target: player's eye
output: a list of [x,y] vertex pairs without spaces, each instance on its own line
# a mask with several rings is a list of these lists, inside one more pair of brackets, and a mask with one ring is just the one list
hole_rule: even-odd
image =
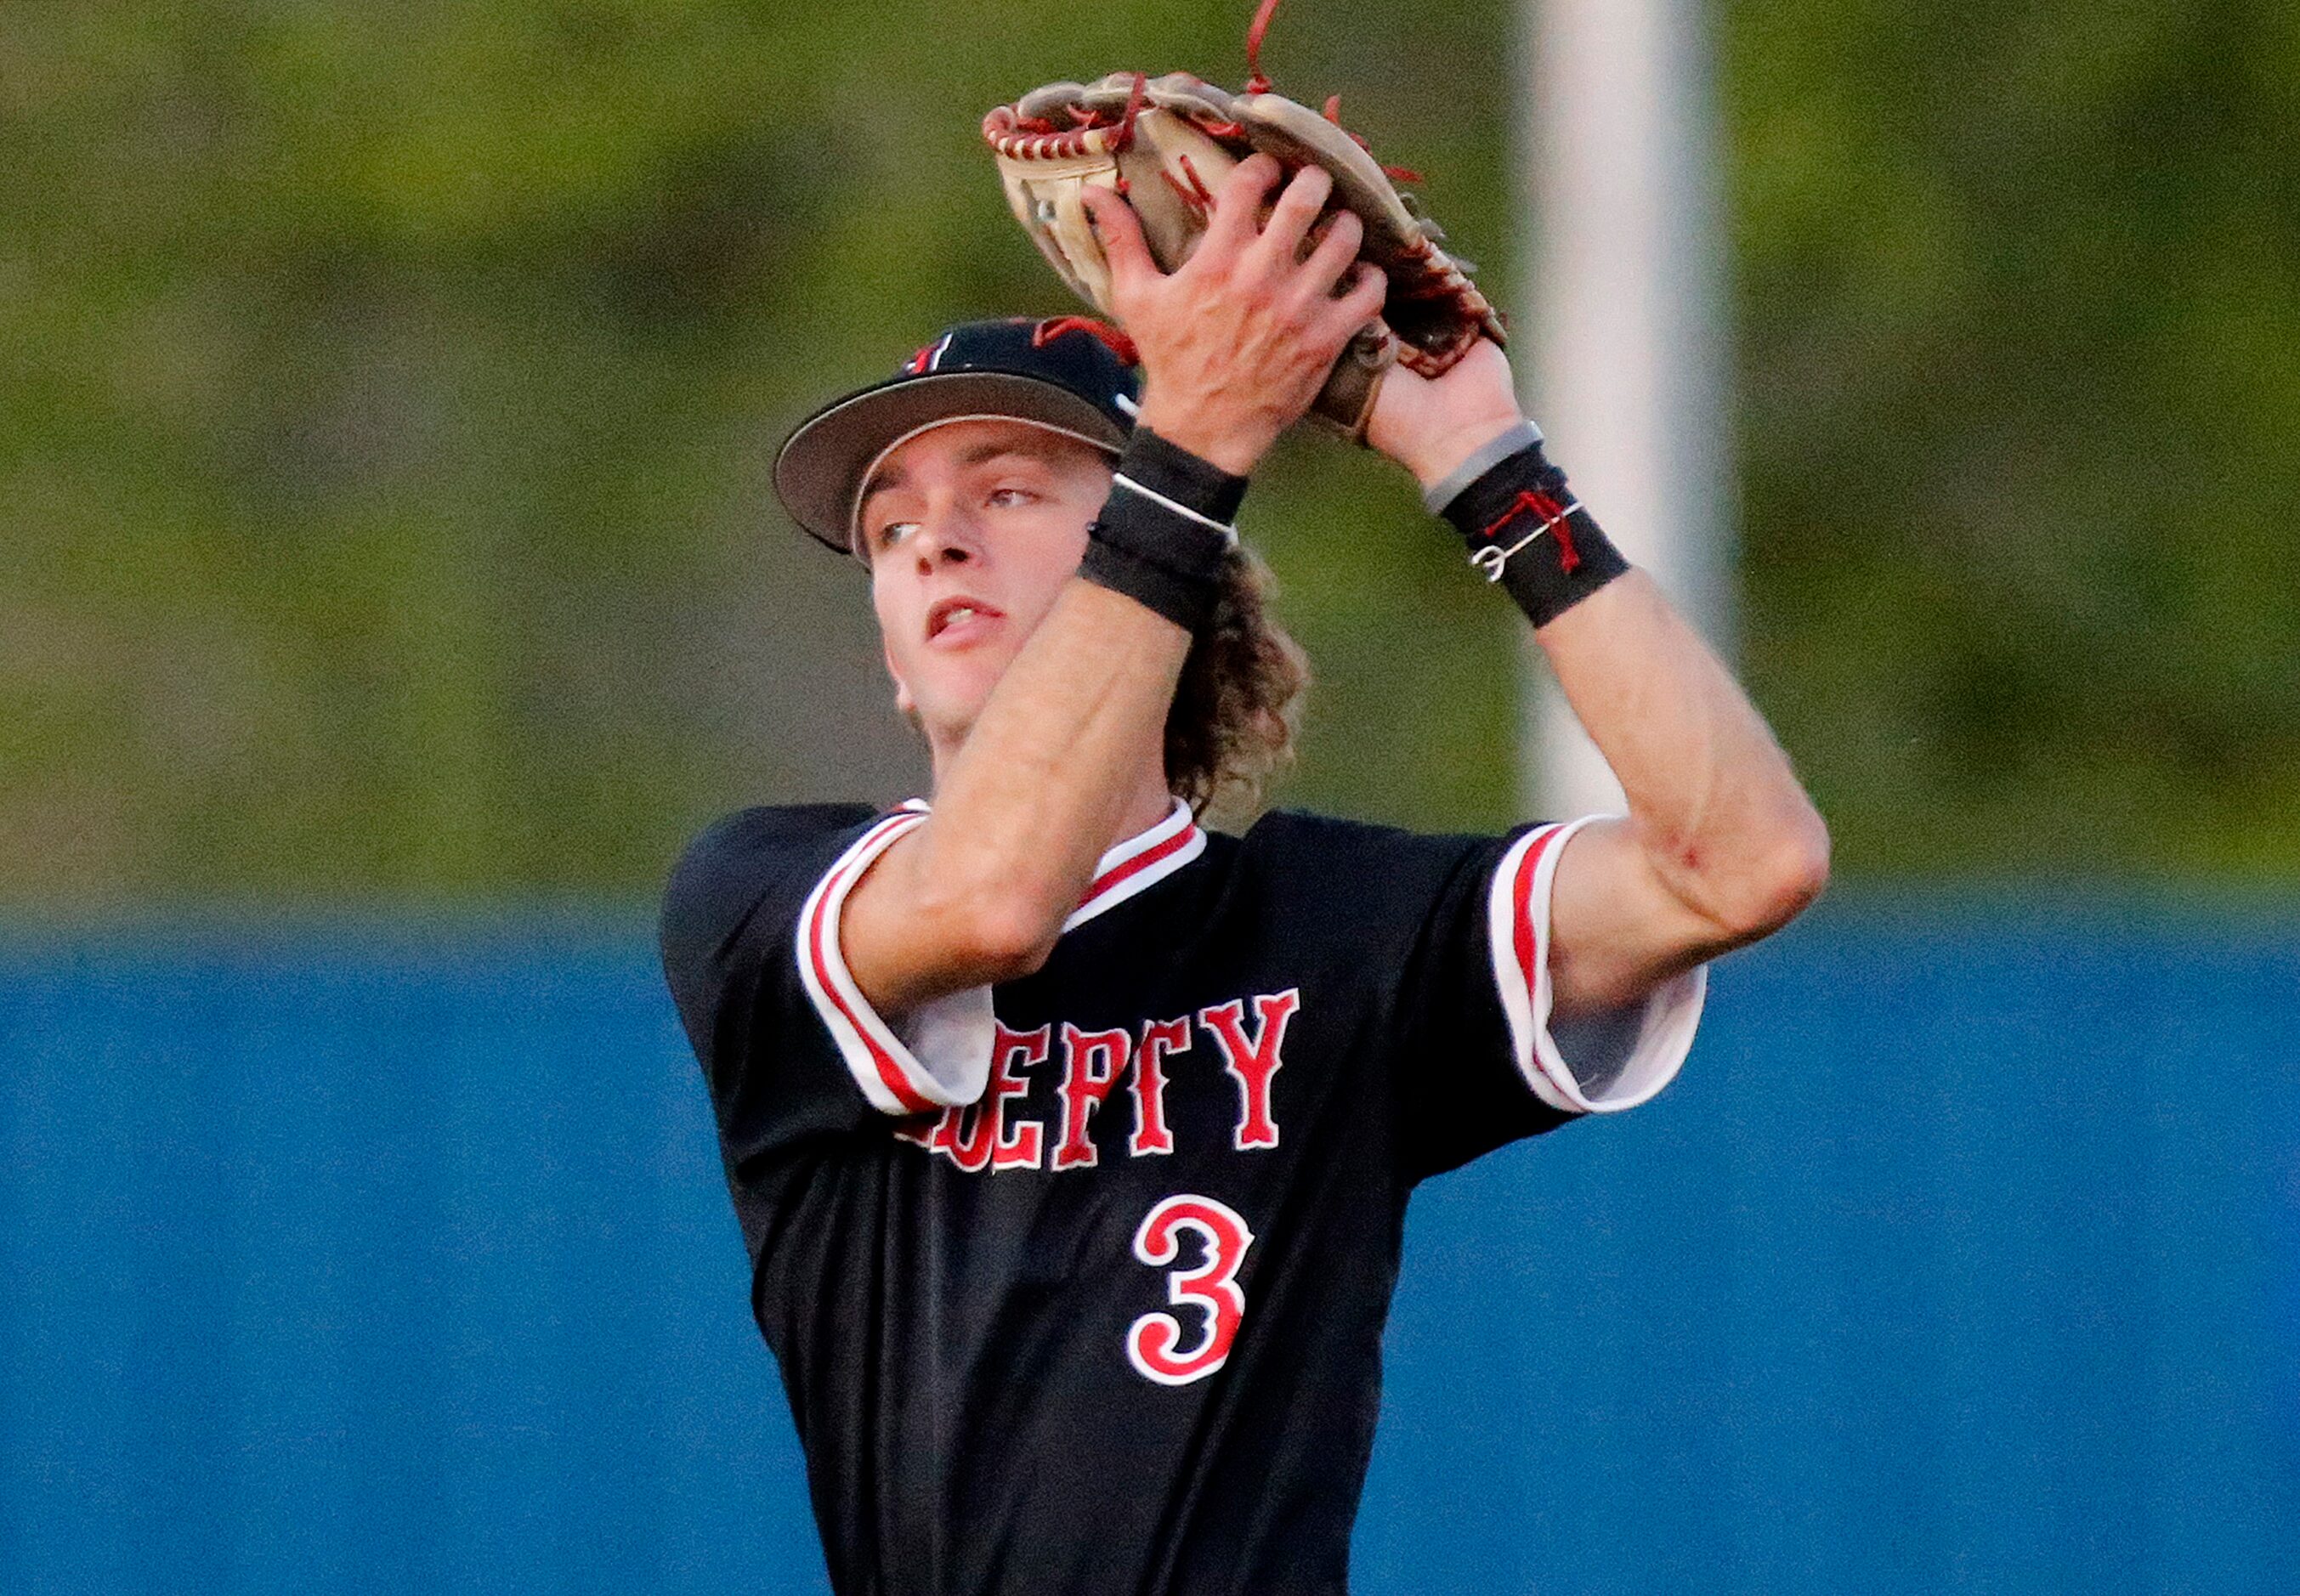
[[1037,502],[1038,495],[1027,488],[1012,486],[1004,486],[992,490],[988,500],[994,506],[1004,507]]
[[894,547],[915,530],[917,522],[896,521],[884,524],[873,534],[871,541],[875,549],[884,551]]

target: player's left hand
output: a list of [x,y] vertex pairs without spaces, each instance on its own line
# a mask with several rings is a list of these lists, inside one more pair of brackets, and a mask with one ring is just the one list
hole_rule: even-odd
[[1499,346],[1481,337],[1456,364],[1437,378],[1426,378],[1398,364],[1384,375],[1368,428],[1367,445],[1407,468],[1426,487],[1439,481],[1479,447],[1522,419],[1507,357]]
[[1288,176],[1274,156],[1256,154],[1232,170],[1214,191],[1209,228],[1187,260],[1171,274],[1158,266],[1132,204],[1105,187],[1083,191],[1111,270],[1112,312],[1138,347],[1144,376],[1139,424],[1235,475],[1247,475],[1275,438],[1308,410],[1349,339],[1380,311],[1388,280],[1378,268],[1355,258],[1364,225],[1354,212],[1343,211],[1321,235],[1314,227],[1334,184],[1330,172],[1311,164]]

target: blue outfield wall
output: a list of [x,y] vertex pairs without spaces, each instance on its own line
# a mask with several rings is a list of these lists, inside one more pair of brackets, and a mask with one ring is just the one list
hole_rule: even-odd
[[[1833,902],[1783,938],[1724,962],[1686,1076],[1649,1108],[1513,1148],[1430,1185],[1417,1198],[1390,1338],[1386,1416],[1356,1545],[1363,1596],[1464,1593],[2293,1592],[2300,1570],[2300,918],[2161,918],[2079,902],[1901,911]],[[0,1591],[10,1592],[817,1592],[826,1585],[772,1362],[747,1323],[742,1252],[715,1163],[704,1093],[659,986],[644,927],[432,932],[404,927],[13,944],[0,953]]]

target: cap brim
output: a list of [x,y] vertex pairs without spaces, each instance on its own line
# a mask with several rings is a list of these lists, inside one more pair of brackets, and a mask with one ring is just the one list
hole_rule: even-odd
[[773,488],[787,511],[804,529],[836,551],[851,552],[852,517],[863,475],[893,443],[941,422],[977,415],[1037,422],[1115,452],[1122,448],[1126,435],[1106,414],[1084,397],[1040,378],[1008,372],[966,370],[938,373],[904,374],[836,401],[799,425],[779,451],[773,470]]

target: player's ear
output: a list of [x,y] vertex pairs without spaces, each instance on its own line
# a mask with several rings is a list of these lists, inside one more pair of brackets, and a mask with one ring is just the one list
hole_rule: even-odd
[[882,655],[888,675],[896,686],[896,702],[898,711],[906,718],[914,718],[916,711],[915,702],[896,663],[891,648],[882,636]]

